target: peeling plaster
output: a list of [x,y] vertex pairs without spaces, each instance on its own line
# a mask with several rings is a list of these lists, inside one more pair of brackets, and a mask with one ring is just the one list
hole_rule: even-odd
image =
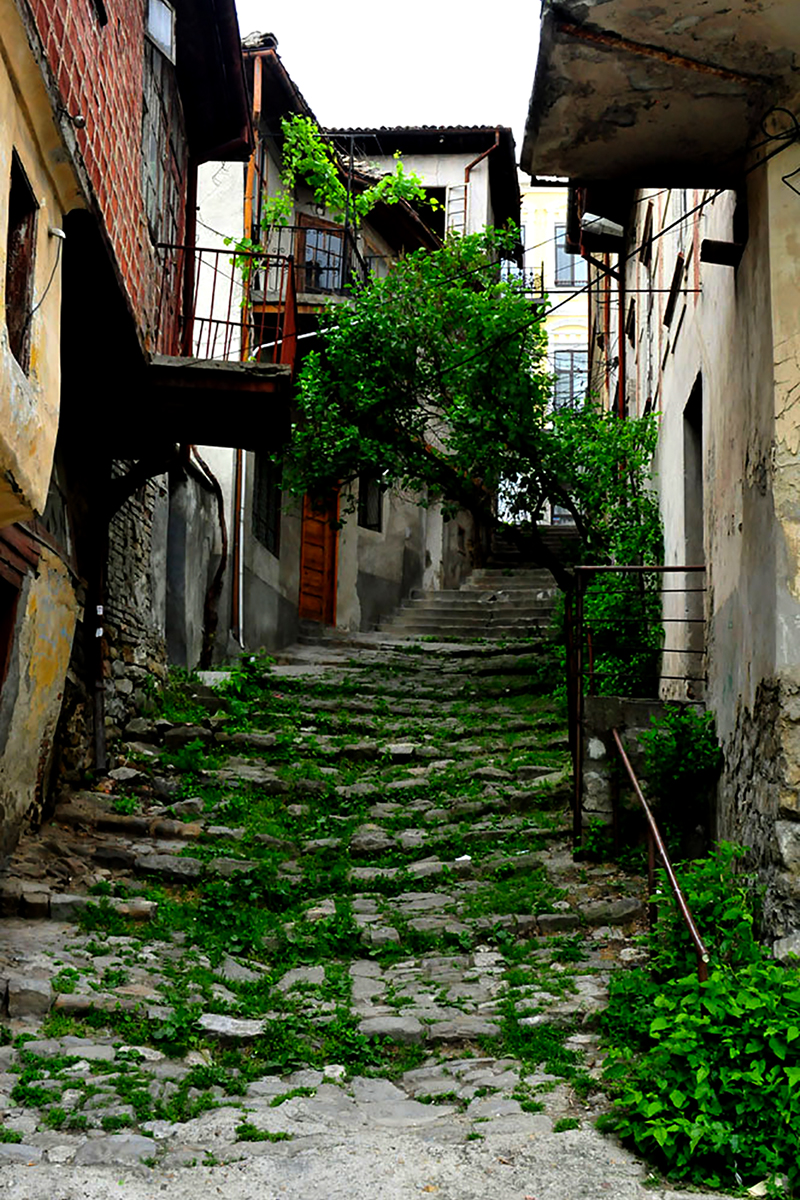
[[58,557],[46,547],[42,547],[37,576],[28,576],[20,599],[13,650],[7,678],[0,699],[0,861],[14,846],[26,815],[37,816],[44,801],[53,742],[78,614],[78,603],[68,570]]

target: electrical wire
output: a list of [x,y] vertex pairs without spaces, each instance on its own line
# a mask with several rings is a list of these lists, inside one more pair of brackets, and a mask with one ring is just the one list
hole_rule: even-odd
[[[748,176],[793,145],[800,142],[800,123],[790,110],[775,106],[765,114],[761,123],[764,133],[766,122],[772,114],[782,112],[791,117],[791,128],[771,135],[767,134],[765,140],[757,144],[750,152],[760,149],[771,142],[778,141],[783,143],[743,171],[743,178]],[[466,356],[445,370],[454,370],[489,352],[541,320],[541,314],[537,313],[530,319],[471,354]],[[671,223],[649,237],[646,242],[655,242],[685,222],[730,189],[721,187]],[[558,303],[547,308],[546,317],[551,315],[580,295],[585,293],[595,284],[591,281],[572,292]],[[642,242],[624,256],[617,258],[620,268],[641,252],[646,243]],[[792,191],[799,191],[788,180],[800,173],[800,169],[781,178]]]
[[57,238],[57,247],[56,258],[47,284],[38,302],[30,311],[27,315],[20,335],[20,339],[24,338],[35,314],[43,304],[52,285],[60,261],[62,240],[63,234]]

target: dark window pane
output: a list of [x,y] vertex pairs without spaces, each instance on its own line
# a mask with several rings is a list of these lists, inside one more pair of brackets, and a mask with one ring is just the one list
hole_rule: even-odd
[[385,489],[374,476],[364,473],[359,478],[358,515],[358,525],[364,528],[380,532],[382,528],[383,494]]
[[11,352],[26,374],[29,367],[30,339],[33,292],[34,238],[37,204],[23,168],[17,156],[13,152],[10,178],[5,288],[6,321]]
[[253,492],[252,523],[254,536],[269,552],[278,558],[280,547],[281,489],[281,467],[264,454],[256,453]]

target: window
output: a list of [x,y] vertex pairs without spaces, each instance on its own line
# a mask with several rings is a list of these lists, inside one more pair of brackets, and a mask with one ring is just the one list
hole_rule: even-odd
[[302,293],[338,292],[347,282],[347,273],[343,280],[344,234],[342,228],[320,219],[313,219],[301,214],[299,220],[300,228],[297,234],[296,250],[297,272],[297,290]]
[[34,195],[18,156],[15,151],[12,155],[10,179],[5,294],[6,319],[10,349],[23,371],[28,372],[30,355],[30,339],[35,249],[35,233],[37,205]]
[[359,478],[358,511],[358,526],[377,532],[382,532],[383,498],[385,488],[375,476],[368,473],[362,473]]
[[175,11],[172,5],[163,0],[148,0],[149,5],[148,9],[147,30],[150,37],[163,53],[174,63],[175,59]]
[[559,349],[554,352],[554,372],[555,376],[553,398],[554,408],[578,407],[586,397],[588,386],[588,352],[584,349]]
[[566,224],[555,224],[555,286],[580,287],[587,283],[587,263],[580,255],[568,253],[566,247]]
[[281,495],[281,465],[273,462],[267,455],[257,452],[255,456],[255,466],[252,508],[252,523],[254,537],[272,554],[278,558],[280,547]]

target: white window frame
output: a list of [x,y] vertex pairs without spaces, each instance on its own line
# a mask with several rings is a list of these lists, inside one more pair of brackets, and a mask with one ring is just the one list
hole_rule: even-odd
[[[165,0],[148,0],[146,32],[149,38],[174,65],[176,57],[175,51],[176,37],[176,13],[174,5]],[[169,42],[165,41],[161,35],[164,31],[159,29],[159,22],[165,17],[169,18],[170,32]]]

